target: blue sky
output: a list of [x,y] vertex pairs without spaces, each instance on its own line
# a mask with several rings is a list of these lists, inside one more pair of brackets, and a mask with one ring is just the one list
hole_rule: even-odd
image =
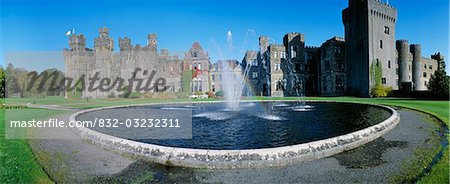
[[[110,27],[110,35],[115,41],[115,49],[118,50],[118,38],[126,36],[131,38],[133,44],[145,45],[147,33],[158,33],[158,49],[164,48],[181,53],[189,49],[193,42],[198,41],[210,54],[213,60],[229,58],[241,60],[243,56],[241,50],[257,49],[257,37],[261,35],[268,35],[272,42],[281,44],[283,35],[288,32],[300,32],[306,35],[307,45],[318,46],[326,40],[334,36],[344,36],[344,29],[341,18],[341,11],[348,5],[347,0],[282,0],[278,1],[254,0],[247,1],[241,0],[231,0],[225,1],[209,0],[135,1],[89,1],[85,0],[71,1],[1,0],[1,27],[0,64],[4,65],[6,54],[11,52],[32,51],[60,51],[67,46],[67,37],[63,34],[71,28],[75,28],[77,33],[83,33],[87,38],[88,47],[93,47],[93,40],[98,34],[98,28],[105,26]],[[421,43],[423,49],[422,54],[427,57],[431,54],[441,50],[448,59],[449,36],[449,0],[390,0],[390,4],[398,8],[399,14],[396,39],[407,39],[412,43]],[[226,35],[230,29],[233,36],[233,49],[228,49]]]

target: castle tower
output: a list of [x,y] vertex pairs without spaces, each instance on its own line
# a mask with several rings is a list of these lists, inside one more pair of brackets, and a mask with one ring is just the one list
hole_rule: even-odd
[[83,34],[75,35],[77,34],[73,34],[69,37],[69,41],[70,51],[85,51],[86,45],[86,39]]
[[269,45],[269,41],[267,36],[261,36],[260,35],[259,40],[260,53],[265,53],[267,50]]
[[410,70],[410,49],[409,44],[407,40],[398,40],[396,43],[396,47],[398,54],[398,58],[399,70],[398,74],[399,78],[399,85],[400,85],[405,82],[411,82]]
[[151,48],[152,50],[156,52],[157,50],[157,34],[153,33],[149,34],[148,33],[147,40],[147,46]]
[[348,68],[348,92],[362,96],[370,96],[370,90],[376,83],[380,79],[376,79],[376,75],[371,72],[371,66],[375,65],[382,68],[382,84],[386,86],[391,86],[395,89],[398,89],[395,70],[395,31],[397,16],[397,10],[391,6],[378,0],[349,0],[349,7],[343,10],[343,21],[345,28],[345,37]]
[[109,28],[105,27],[101,28],[99,28],[99,37],[95,38],[94,42],[94,46],[96,51],[112,51],[114,47],[114,42],[113,38],[109,37]]
[[300,53],[300,49],[301,51],[305,46],[305,39],[303,34],[297,33],[286,33],[283,39],[283,43],[286,49],[287,54],[289,57],[290,58],[295,58],[297,57],[297,53]]
[[410,50],[412,54],[412,75],[413,87],[414,91],[418,91],[426,89],[422,81],[422,70],[421,57],[422,59],[421,50],[421,45],[417,44],[413,44],[410,46]]
[[119,38],[118,40],[119,42],[120,51],[132,51],[133,47],[131,43],[131,39],[127,37],[122,38],[124,39]]

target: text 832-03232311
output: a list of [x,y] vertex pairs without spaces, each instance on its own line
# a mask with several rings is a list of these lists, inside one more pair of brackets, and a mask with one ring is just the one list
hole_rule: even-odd
[[113,127],[120,127],[141,128],[181,128],[180,124],[179,119],[127,119],[124,121],[120,121],[117,119],[98,119],[96,118],[91,126],[96,127],[106,128]]

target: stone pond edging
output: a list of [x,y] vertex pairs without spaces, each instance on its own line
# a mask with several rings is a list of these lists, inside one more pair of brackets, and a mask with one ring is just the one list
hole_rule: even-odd
[[[311,161],[327,157],[349,150],[353,149],[372,141],[380,137],[395,127],[400,122],[400,116],[393,108],[385,106],[372,104],[364,104],[379,107],[389,110],[392,116],[382,122],[364,129],[347,134],[317,141],[288,146],[269,148],[237,150],[218,150],[196,149],[172,147],[145,143],[124,139],[98,132],[88,128],[82,127],[72,128],[81,138],[91,141],[96,144],[127,154],[142,156],[154,162],[166,165],[196,168],[223,169],[246,168],[255,168],[287,165],[293,163]],[[176,103],[151,103],[153,104],[130,105],[99,108],[84,110],[75,113],[70,116],[70,121],[75,121],[78,115],[92,111],[122,107],[153,105],[170,104],[178,104]],[[212,101],[210,102],[197,102],[200,103],[216,103],[219,101]],[[247,102],[262,102],[258,100],[246,101]],[[330,102],[328,101],[311,101],[314,102]],[[352,102],[337,102],[340,103],[354,103]],[[195,102],[186,102],[189,103],[197,103]]]

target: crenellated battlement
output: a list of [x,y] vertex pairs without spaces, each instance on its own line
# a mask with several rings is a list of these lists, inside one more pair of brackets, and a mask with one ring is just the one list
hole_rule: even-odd
[[105,27],[101,28],[99,28],[99,34],[109,34],[109,28]]
[[409,41],[405,39],[400,39],[396,41],[397,44],[401,43],[405,43],[409,44]]
[[321,47],[313,46],[305,46],[306,49],[319,49]]
[[72,34],[69,38],[69,42],[70,50],[73,51],[84,51],[86,46],[86,37],[82,34]]
[[386,2],[384,2],[380,0],[375,0],[378,4],[386,7],[387,8],[394,9],[392,10],[397,10],[397,8],[391,5]]

